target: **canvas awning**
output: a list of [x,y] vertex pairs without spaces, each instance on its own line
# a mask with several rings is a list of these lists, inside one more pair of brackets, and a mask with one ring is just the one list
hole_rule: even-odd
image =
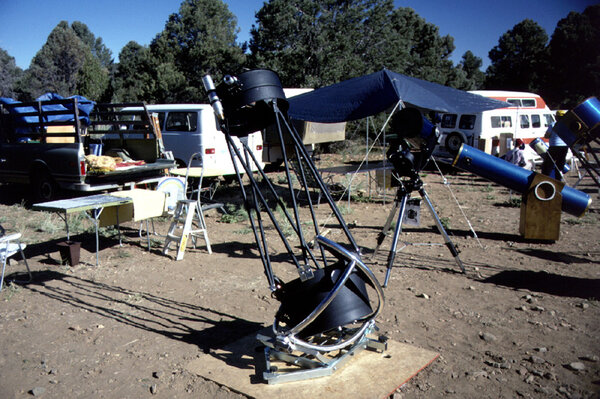
[[477,112],[510,106],[510,104],[427,81],[407,76],[384,69],[378,72],[344,81],[309,92],[289,99],[289,116],[293,119],[316,122],[333,123],[360,119],[377,114],[396,105],[401,100],[405,105],[427,110],[442,112]]

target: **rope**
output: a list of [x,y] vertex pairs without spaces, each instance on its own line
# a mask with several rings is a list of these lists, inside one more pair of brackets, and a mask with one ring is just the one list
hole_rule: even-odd
[[484,249],[484,247],[480,241],[474,229],[466,215],[461,205],[454,194],[447,179],[442,172],[437,162],[433,156],[432,159],[439,173],[442,178],[444,186],[446,186],[451,194],[457,205],[468,225],[475,238],[482,249]]
[[[358,174],[358,172],[367,159],[370,153],[385,129],[392,116],[401,104],[404,109],[404,103],[400,100],[394,107],[377,135],[373,141],[373,144],[368,148],[367,152],[355,172],[351,176],[350,181],[344,190],[342,194],[336,203],[336,205],[339,209],[339,205],[349,189],[352,187],[352,183],[354,179]],[[332,211],[321,225],[322,228],[328,223],[334,213]],[[369,123],[367,118],[367,124]]]

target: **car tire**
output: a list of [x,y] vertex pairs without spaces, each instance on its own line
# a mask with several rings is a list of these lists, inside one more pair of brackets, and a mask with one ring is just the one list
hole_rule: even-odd
[[43,202],[50,201],[57,198],[59,191],[59,187],[51,175],[46,171],[41,171],[37,170],[32,178],[32,183],[33,196],[35,200],[39,202]]
[[465,142],[463,135],[457,132],[452,132],[446,137],[445,144],[446,149],[452,154],[457,154],[461,147]]

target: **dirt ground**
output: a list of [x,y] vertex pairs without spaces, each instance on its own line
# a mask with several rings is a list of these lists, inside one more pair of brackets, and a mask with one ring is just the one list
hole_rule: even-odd
[[[99,267],[95,266],[95,242],[90,223],[84,217],[72,221],[73,240],[82,242],[81,263],[75,267],[61,266],[57,243],[65,239],[64,223],[57,215],[32,211],[22,199],[24,192],[13,186],[0,186],[0,222],[8,232],[19,231],[27,244],[26,253],[34,278],[29,284],[8,284],[0,293],[0,397],[89,398],[239,398],[245,396],[187,371],[186,365],[201,356],[271,324],[279,303],[271,297],[248,221],[237,222],[212,209],[206,216],[213,253],[209,255],[202,241],[197,249],[189,248],[180,262],[162,254],[158,237],[149,252],[133,221],[122,224],[123,243],[121,247],[113,230],[103,230],[100,238]],[[386,292],[386,304],[378,320],[379,331],[394,340],[440,353],[440,357],[392,395],[396,398],[596,398],[600,390],[600,272],[600,210],[597,191],[588,179],[578,187],[590,193],[595,203],[582,219],[563,213],[558,242],[530,242],[519,236],[519,207],[512,206],[521,196],[465,172],[446,173],[447,185],[437,172],[427,171],[422,174],[427,192],[459,251],[467,273],[461,273],[424,206],[420,226],[405,226],[399,241],[400,247]],[[372,256],[377,237],[391,209],[391,199],[367,201],[369,184],[365,180],[354,189],[364,197],[350,203],[340,202],[345,218],[370,267],[382,281],[391,237],[387,238],[378,254]],[[294,266],[278,263],[275,270],[285,281],[295,277]],[[236,188],[221,188],[214,199],[230,202],[236,199]],[[22,262],[13,262],[6,268],[9,280],[25,269]],[[164,235],[169,222],[157,221],[156,230]],[[321,167],[342,162],[329,157],[322,161]],[[283,178],[281,172],[272,175],[275,184]],[[273,237],[272,251],[282,251]],[[326,206],[320,205],[318,213],[326,216]],[[298,392],[298,397],[312,397],[310,392]],[[467,219],[476,233],[474,238]]]

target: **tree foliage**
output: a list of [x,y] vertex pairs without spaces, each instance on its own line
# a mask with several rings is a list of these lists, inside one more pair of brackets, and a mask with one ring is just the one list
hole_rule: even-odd
[[407,54],[406,58],[395,71],[433,82],[444,84],[456,77],[453,73],[453,63],[449,58],[454,49],[453,38],[449,35],[441,37],[437,26],[427,22],[422,18],[411,8],[398,8],[394,12],[396,18],[391,19],[394,30],[395,40],[400,41],[402,50],[401,54]]
[[147,47],[131,41],[120,51],[118,64],[114,64],[111,50],[81,22],[61,22],[54,28],[26,71],[21,71],[7,52],[0,48],[0,94],[27,100],[49,91],[64,95],[80,94],[99,101],[205,102],[201,79],[208,72],[217,78],[249,68],[265,67],[277,71],[285,87],[319,87],[387,68],[400,73],[464,90],[483,88],[540,92],[552,107],[570,108],[589,96],[600,94],[600,5],[588,7],[583,13],[572,12],[559,22],[549,43],[547,33],[534,21],[526,19],[503,34],[489,54],[492,63],[485,73],[481,72],[482,60],[468,50],[455,67],[450,59],[454,46],[452,36],[440,36],[438,27],[426,21],[411,8],[395,7],[393,0],[267,0],[256,14],[249,45],[237,43],[237,20],[222,0],[183,0],[177,13],[168,16],[164,28]]
[[46,92],[53,92],[65,96],[75,94],[77,83],[77,75],[85,60],[85,54],[88,49],[69,26],[66,21],[61,21],[53,30],[48,37],[47,41],[34,57],[30,66],[26,71],[23,79],[24,95],[29,99],[33,99]]
[[15,58],[9,55],[10,54],[0,47],[0,97],[16,97],[15,87],[16,83],[23,73],[20,67],[16,67]]
[[155,63],[155,71],[158,82],[154,97],[160,101],[199,102],[204,100],[201,77],[208,73],[219,75],[238,72],[245,61],[245,55],[242,46],[237,44],[237,19],[221,0],[183,0],[178,13],[170,15],[163,30],[151,43],[150,50]]
[[266,67],[276,70],[286,85],[319,87],[386,68],[413,76],[445,84],[451,77],[453,65],[449,58],[454,49],[453,40],[450,36],[441,37],[437,27],[427,22],[409,8],[394,8],[392,0],[349,0],[340,2],[336,0],[269,0],[256,14],[257,24],[252,26],[250,43],[251,57],[250,65],[254,67]]
[[[93,55],[91,48],[79,37],[77,32],[65,21],[61,21],[50,34],[46,42],[34,57],[29,68],[25,72],[22,80],[19,85],[21,93],[19,97],[24,100],[31,100],[46,92],[53,92],[65,96],[76,94],[87,96],[93,99],[99,99],[105,93],[110,79],[108,70],[99,58]],[[80,33],[88,40],[98,42],[83,23],[74,23]]]
[[97,101],[109,101],[111,98],[107,98],[107,91],[110,82],[110,78],[108,69],[102,65],[101,61],[90,52],[86,52],[83,64],[82,65],[77,74],[77,83],[75,93]]
[[84,44],[89,47],[92,54],[100,63],[105,68],[110,69],[113,63],[112,52],[109,48],[107,48],[100,37],[96,38],[94,34],[89,29],[85,24],[79,21],[76,21],[71,24],[71,27]]
[[498,43],[488,54],[492,64],[488,67],[485,85],[486,89],[495,89],[538,92],[542,85],[543,72],[547,63],[547,52],[546,48],[548,37],[544,29],[531,19],[525,19],[501,36]]
[[125,102],[144,101],[152,102],[154,93],[156,90],[156,81],[155,68],[149,48],[140,45],[134,41],[129,41],[119,54],[119,62],[114,77],[114,95],[116,100]]
[[461,60],[458,66],[465,74],[466,81],[464,86],[452,86],[459,89],[466,90],[476,90],[480,89],[483,85],[485,80],[485,74],[481,70],[482,63],[482,59],[476,56],[470,51],[466,51],[463,55]]
[[554,107],[567,109],[577,105],[588,97],[600,95],[600,5],[594,5],[585,9],[583,13],[572,12],[565,18],[559,21],[550,41],[549,46],[549,58],[546,85],[541,91],[545,97]]

